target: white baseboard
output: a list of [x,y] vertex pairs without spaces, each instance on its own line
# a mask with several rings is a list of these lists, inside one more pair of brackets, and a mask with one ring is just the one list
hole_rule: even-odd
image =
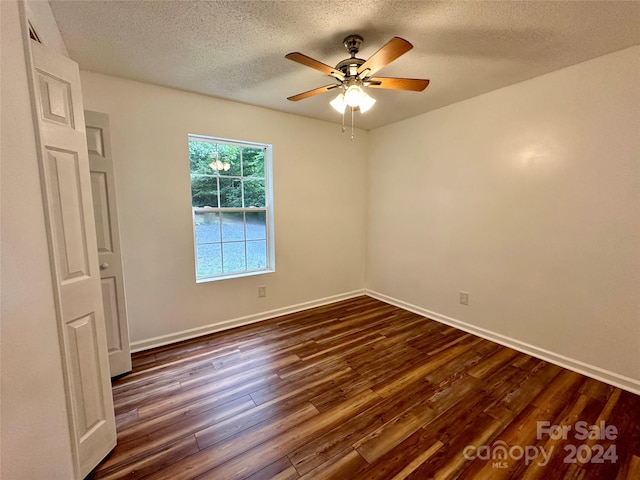
[[170,334],[155,337],[131,343],[131,352],[134,353],[182,341],[225,330],[266,320],[276,317],[309,309],[364,295],[366,290],[362,289],[306,302],[247,316],[227,320],[219,323],[207,325]]
[[417,314],[475,335],[513,349],[533,356],[540,359],[634,393],[640,395],[640,381],[632,378],[628,377],[564,356],[482,328],[428,310],[371,290],[365,290],[366,295],[371,297]]

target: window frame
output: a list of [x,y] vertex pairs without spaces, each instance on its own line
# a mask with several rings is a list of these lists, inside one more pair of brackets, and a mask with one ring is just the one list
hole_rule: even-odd
[[[275,250],[274,225],[272,175],[272,164],[273,156],[271,144],[222,138],[196,134],[188,134],[188,143],[194,141],[235,146],[242,148],[259,148],[264,150],[264,177],[255,177],[259,179],[264,179],[265,207],[220,207],[220,191],[218,187],[218,207],[193,207],[193,192],[191,188],[193,175],[209,176],[204,174],[193,174],[189,168],[192,219],[194,254],[194,268],[196,283],[202,283],[271,273],[275,272]],[[257,213],[265,212],[266,267],[258,269],[237,271],[204,276],[198,276],[198,245],[206,245],[197,243],[196,228],[196,214],[217,213],[223,217],[227,213]],[[211,177],[219,179],[239,179],[241,183],[241,196],[243,204],[245,192],[243,183],[249,176],[245,177],[241,166],[240,176],[212,174]],[[224,243],[243,243],[245,250],[245,266],[246,268],[247,247],[246,228],[246,216],[243,215],[243,222],[245,226],[244,240],[224,242],[221,235],[220,241],[222,260],[224,265],[223,247]],[[218,180],[217,185],[221,185]]]

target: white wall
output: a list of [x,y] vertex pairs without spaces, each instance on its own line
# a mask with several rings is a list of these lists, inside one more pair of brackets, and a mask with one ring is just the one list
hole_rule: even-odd
[[[336,125],[255,107],[89,72],[81,72],[85,108],[110,114],[111,131],[131,341],[135,343],[192,329],[202,332],[238,318],[360,290],[364,287],[364,268],[367,132],[357,131],[355,143]],[[195,280],[187,136],[191,133],[273,144],[275,213],[276,273],[197,284]],[[267,298],[257,299],[257,285],[267,285]]]
[[[1,337],[1,425],[0,429],[1,457],[0,478],[16,480],[44,479],[65,480],[72,478],[73,467],[52,287],[35,141],[18,9],[16,1],[0,1],[1,41],[1,174]],[[32,22],[41,35],[43,42],[55,37],[56,27],[47,2],[29,4],[28,13],[39,12]]]
[[[632,47],[370,132],[370,174],[367,273],[366,287],[410,306],[522,342],[548,357],[640,390],[640,93],[640,47]],[[458,291],[470,293],[469,307],[458,304]]]

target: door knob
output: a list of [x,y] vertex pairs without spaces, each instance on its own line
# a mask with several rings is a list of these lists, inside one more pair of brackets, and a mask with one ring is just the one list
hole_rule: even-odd
[[101,263],[103,264],[99,264],[101,265],[99,266],[101,270],[104,270],[108,268],[109,266],[109,264],[107,263]]

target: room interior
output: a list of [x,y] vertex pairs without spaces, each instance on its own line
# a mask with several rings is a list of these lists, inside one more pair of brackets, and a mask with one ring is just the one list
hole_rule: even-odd
[[[196,68],[171,42],[180,30],[168,25],[164,44],[157,23],[176,11],[147,12],[149,4],[109,9],[106,2],[26,2],[24,11],[46,46],[80,63],[84,109],[109,114],[116,183],[131,349],[137,352],[365,295],[634,393],[640,394],[640,113],[639,2],[559,2],[553,15],[531,2],[520,3],[528,15],[509,10],[492,26],[481,23],[495,14],[496,4],[477,2],[461,13],[452,2],[335,2],[330,21],[320,14],[331,2],[310,2],[308,17],[290,4],[267,2],[254,5],[253,18],[269,18],[248,31],[258,37],[242,42],[241,34],[215,45],[225,55],[216,66],[201,61]],[[49,258],[18,2],[2,2],[2,478],[73,478],[71,447],[63,439],[69,435]],[[272,274],[196,284],[187,143],[187,134],[197,134],[273,144],[276,271]],[[333,65],[346,56],[340,40],[353,32],[366,38],[365,58],[395,34],[409,39],[415,48],[382,72],[386,75],[431,79],[425,92],[374,91],[377,104],[368,112],[356,115],[354,140],[340,131],[341,118],[330,107],[331,93],[294,103],[285,97],[323,84],[327,79],[284,58],[285,53],[298,50]],[[228,3],[211,2],[229,28],[242,25]],[[134,32],[138,6],[150,24],[137,38],[113,32]],[[196,36],[186,38],[184,46],[197,60],[202,48]],[[423,37],[421,24],[411,27],[412,15],[432,19],[431,31]],[[184,6],[187,24],[204,17]],[[175,78],[165,74],[177,64],[183,67]],[[459,292],[469,292],[468,306],[460,303]],[[266,285],[267,297],[258,299],[257,288]],[[348,23],[354,7],[363,17]],[[78,27],[77,16],[85,15],[87,24]],[[156,43],[142,33],[155,31]],[[278,11],[264,14],[270,4]]]

